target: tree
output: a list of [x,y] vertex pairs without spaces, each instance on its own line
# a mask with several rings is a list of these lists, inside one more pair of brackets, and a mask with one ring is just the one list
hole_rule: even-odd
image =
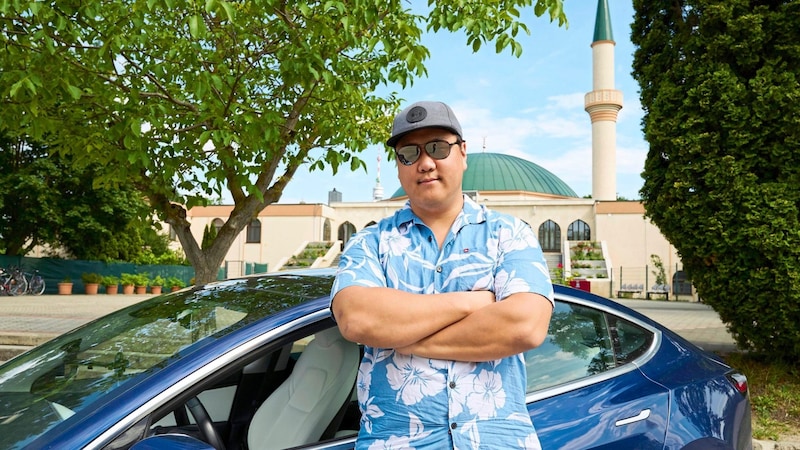
[[0,164],[5,170],[0,173],[0,240],[3,254],[24,256],[37,246],[44,245],[64,250],[79,259],[100,260],[130,260],[141,255],[145,243],[143,236],[155,232],[149,208],[139,192],[129,185],[118,185],[113,188],[100,189],[93,186],[93,181],[101,171],[99,167],[92,165],[76,169],[70,158],[57,155],[49,156],[49,150],[41,145],[17,139],[0,138]]
[[800,359],[800,189],[800,78],[800,27],[800,3],[795,1],[699,0],[634,0],[636,14],[631,37],[635,45],[634,75],[641,87],[641,99],[644,110],[643,128],[650,147],[643,174],[645,181],[641,191],[647,215],[678,250],[687,273],[704,301],[718,312],[740,346],[794,362]]
[[60,176],[61,168],[47,157],[48,150],[39,145],[28,145],[25,141],[8,139],[0,135],[0,167],[4,168],[0,174],[0,248],[0,253],[13,256],[24,255],[38,245],[50,243],[56,240],[55,233],[60,215],[57,211],[61,210],[61,201],[59,193],[46,181]]
[[[335,174],[342,164],[354,170],[367,165],[357,157],[369,144],[382,141],[400,102],[395,93],[380,97],[374,92],[383,85],[405,86],[424,74],[428,50],[419,43],[423,25],[430,30],[464,30],[468,45],[477,50],[485,43],[494,42],[496,51],[522,52],[517,33],[529,31],[520,18],[521,8],[532,7],[535,14],[566,24],[561,0],[506,0],[494,2],[443,0],[432,3],[425,15],[415,14],[403,0],[292,2],[264,1],[252,2],[161,0],[131,0],[112,2],[0,2],[2,28],[0,54],[0,131],[14,135],[24,133],[59,144],[58,151],[73,155],[78,163],[96,162],[115,169],[114,178],[133,180],[165,221],[172,226],[196,272],[198,283],[213,280],[233,240],[263,208],[277,200],[299,166],[305,163],[315,170],[330,166]],[[204,250],[192,235],[185,209],[221,196],[226,189],[235,205],[211,246]]]

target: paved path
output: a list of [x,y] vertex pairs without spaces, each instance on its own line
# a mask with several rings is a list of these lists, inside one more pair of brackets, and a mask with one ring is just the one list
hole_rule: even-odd
[[617,299],[616,301],[633,309],[660,323],[690,341],[709,351],[723,353],[735,351],[736,346],[730,334],[716,312],[709,306],[701,303],[693,302],[660,301],[654,300],[639,300]]
[[14,297],[0,296],[0,360],[5,360],[29,346],[37,345],[63,333],[104,315],[151,297],[151,294],[139,295],[101,295],[62,295],[20,296]]

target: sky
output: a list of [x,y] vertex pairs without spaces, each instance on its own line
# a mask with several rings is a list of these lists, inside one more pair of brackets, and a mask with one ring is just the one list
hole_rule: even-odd
[[[404,101],[401,107],[420,100],[440,100],[452,107],[462,127],[468,153],[487,152],[512,155],[535,163],[561,178],[581,197],[591,194],[591,121],[584,107],[584,95],[592,89],[592,42],[597,4],[595,0],[579,0],[564,3],[569,27],[560,27],[548,17],[536,17],[529,10],[524,18],[532,34],[518,36],[523,48],[523,55],[517,59],[508,51],[497,55],[492,42],[474,53],[463,35],[444,32],[426,34],[422,41],[432,53],[426,63],[429,76],[416,80],[411,88],[395,89]],[[623,93],[623,106],[617,120],[617,195],[629,199],[638,199],[643,182],[641,177],[647,150],[641,127],[642,110],[639,101],[639,88],[631,74],[634,48],[630,40],[630,26],[634,13],[631,1],[610,0],[609,4],[615,48],[615,87]],[[335,188],[346,202],[371,202],[378,171],[385,198],[389,198],[400,187],[394,161],[387,161],[385,145],[374,145],[359,156],[367,163],[367,170],[352,172],[345,166],[334,176],[330,170],[309,172],[304,166],[300,168],[285,189],[280,203],[328,203],[328,191]]]

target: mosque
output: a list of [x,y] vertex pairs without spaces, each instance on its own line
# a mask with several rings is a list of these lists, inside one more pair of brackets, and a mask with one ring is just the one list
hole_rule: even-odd
[[[614,43],[607,0],[599,0],[592,47],[593,69],[593,88],[585,96],[585,108],[590,118],[592,133],[592,198],[580,198],[564,181],[535,163],[513,156],[488,152],[468,153],[468,168],[463,176],[462,190],[477,202],[495,210],[515,215],[530,224],[539,239],[552,273],[558,270],[581,281],[579,286],[605,296],[614,296],[627,289],[644,296],[655,282],[651,255],[656,255],[664,265],[669,284],[681,264],[676,250],[644,215],[644,207],[639,201],[616,201],[616,121],[624,95],[614,87]],[[379,174],[371,202],[343,202],[343,193],[335,190],[329,192],[327,204],[273,204],[264,209],[231,246],[226,259],[225,275],[231,277],[266,269],[270,271],[309,265],[314,267],[335,265],[341,249],[353,233],[390,215],[405,204],[407,197],[401,188],[385,199]],[[193,233],[199,241],[207,224],[222,226],[234,206],[193,207],[188,213]],[[593,257],[585,257],[587,247],[593,253]]]

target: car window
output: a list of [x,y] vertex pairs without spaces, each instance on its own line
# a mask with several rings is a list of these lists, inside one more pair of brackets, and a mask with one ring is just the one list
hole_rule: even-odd
[[[215,423],[220,423],[230,420],[236,410],[244,407],[242,401],[257,406],[290,375],[298,359],[314,335],[305,336],[281,346],[277,349],[246,364],[242,363],[242,367],[237,369],[236,373],[207,385],[197,394],[197,398]],[[198,435],[193,429],[196,421],[186,405],[181,405],[175,409],[169,411],[150,426],[150,434],[163,434],[169,432],[181,432],[185,434]]]
[[542,345],[525,353],[527,372],[527,389],[528,393],[592,376],[630,362],[644,354],[650,346],[654,338],[652,332],[612,314],[584,306],[560,301],[556,302],[547,337]]
[[[261,355],[253,355],[228,366],[228,374],[216,376],[185,396],[195,396],[206,410],[223,441],[227,443],[268,442],[271,448],[285,448],[354,435],[358,430],[360,415],[354,394],[356,373],[361,353],[357,345],[343,340],[335,326],[324,330],[310,328],[293,333],[290,339],[272,343],[271,350],[265,349]],[[178,433],[204,439],[189,408],[184,404],[174,405],[155,413],[145,435],[170,434]],[[121,448],[133,442],[124,435],[106,448]],[[305,436],[296,431],[307,427],[311,429]],[[138,434],[137,440],[145,436]]]
[[617,362],[618,365],[627,363],[634,360],[644,354],[651,345],[653,338],[652,333],[634,324],[609,314],[609,322],[612,334]]
[[548,335],[543,344],[525,354],[527,370],[527,393],[601,373],[615,366],[610,334],[604,314],[600,311],[578,305],[557,301],[552,316]]

